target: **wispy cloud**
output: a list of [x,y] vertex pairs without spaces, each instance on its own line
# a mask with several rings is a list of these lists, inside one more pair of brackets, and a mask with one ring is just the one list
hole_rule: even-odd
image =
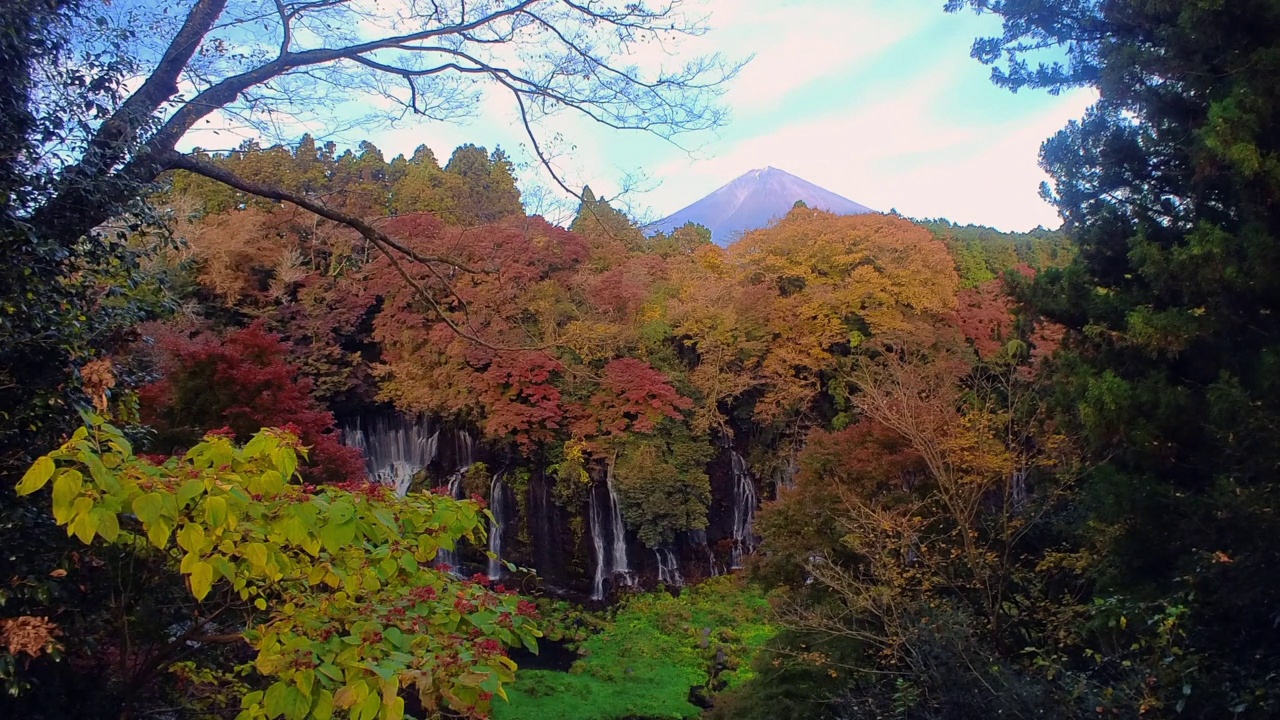
[[832,77],[848,73],[876,57],[911,33],[913,29],[910,18],[889,10],[870,14],[862,3],[799,2],[749,3],[738,0],[711,0],[706,4],[715,30],[706,38],[706,43],[739,58],[753,53],[754,57],[733,82],[725,99],[739,115],[777,109],[792,92]]
[[1093,98],[1089,92],[1075,93],[1036,115],[998,122],[962,123],[948,116],[936,98],[952,79],[946,72],[922,77],[893,95],[868,104],[834,111],[732,143],[705,160],[673,159],[655,169],[655,176],[671,179],[646,199],[665,212],[673,211],[750,169],[773,165],[883,212],[893,208],[912,216],[947,217],[955,221],[991,224],[1011,231],[1059,224],[1055,211],[1038,197],[1038,186],[1047,178],[1037,163],[1039,144],[1063,125],[1065,118],[1081,115]]
[[[990,84],[987,70],[967,56],[974,37],[995,31],[990,18],[942,14],[939,1],[863,0],[691,0],[691,11],[708,13],[712,33],[677,43],[641,45],[632,62],[675,64],[693,54],[717,51],[733,59],[756,55],[724,95],[735,120],[718,134],[690,139],[693,155],[648,134],[611,131],[568,110],[543,122],[541,134],[562,178],[575,188],[587,182],[604,195],[618,191],[622,177],[639,169],[649,175],[652,191],[629,200],[651,219],[671,213],[752,168],[774,165],[876,209],[986,224],[1012,230],[1059,223],[1055,212],[1037,194],[1045,175],[1038,166],[1039,144],[1072,118],[1079,117],[1093,98],[1084,92],[1054,98],[1033,93],[1015,96]],[[387,126],[354,128],[335,139],[351,144],[369,138],[389,156],[426,144],[444,161],[459,144],[501,145],[523,169],[520,174],[524,187],[555,188],[531,151],[510,97],[498,89],[483,92],[474,118],[464,123],[421,122],[411,117]],[[188,138],[188,143],[224,148],[237,136],[236,122],[222,117]],[[339,108],[331,126],[347,125],[374,106]]]

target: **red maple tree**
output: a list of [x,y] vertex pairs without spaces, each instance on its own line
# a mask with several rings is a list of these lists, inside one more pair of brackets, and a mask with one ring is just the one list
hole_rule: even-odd
[[222,335],[214,333],[168,333],[158,337],[162,378],[139,389],[142,419],[157,431],[153,450],[165,453],[179,452],[197,442],[207,431],[227,427],[239,442],[245,442],[260,428],[292,426],[311,452],[301,471],[308,480],[328,483],[363,479],[364,467],[360,451],[341,445],[332,413],[322,407],[311,394],[311,381],[299,375],[298,368],[287,361],[289,348],[277,337],[256,324]]

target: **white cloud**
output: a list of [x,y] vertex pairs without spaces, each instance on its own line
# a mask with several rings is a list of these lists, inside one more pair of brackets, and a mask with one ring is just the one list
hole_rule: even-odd
[[[640,45],[628,60],[650,67],[717,50],[732,58],[757,55],[724,96],[736,119],[721,137],[694,139],[698,160],[648,134],[612,131],[569,111],[543,121],[539,137],[547,142],[561,176],[572,188],[588,182],[601,194],[615,193],[624,174],[642,168],[658,187],[636,201],[653,207],[654,218],[681,208],[751,168],[774,165],[876,209],[1019,229],[1057,224],[1056,212],[1038,197],[1038,185],[1046,177],[1037,165],[1039,144],[1071,118],[1079,116],[1092,97],[1081,92],[1052,100],[1019,97],[1016,101],[984,80],[986,71],[966,56],[969,42],[987,29],[976,20],[944,16],[934,7],[883,0],[694,0],[692,11],[710,12],[710,34],[665,45]],[[520,165],[525,186],[552,184],[532,155],[511,98],[499,88],[484,92],[474,118],[465,122],[425,122],[409,117],[390,127],[362,127],[339,134],[340,144],[369,138],[389,157],[425,143],[445,162],[453,148],[465,142],[502,147]],[[243,126],[229,118],[215,116],[187,136],[183,146],[231,147],[245,135]],[[385,109],[386,98],[362,97],[363,109]],[[359,114],[342,108],[329,125],[349,123]]]
[[877,210],[897,209],[904,214],[919,217],[945,217],[958,222],[989,224],[1008,230],[1025,230],[1040,225],[1055,227],[1059,222],[1055,210],[1038,197],[1038,186],[1048,177],[1038,166],[1039,145],[1070,119],[1081,115],[1094,96],[1089,91],[1067,94],[1037,115],[996,122],[963,123],[939,110],[938,96],[952,83],[952,76],[945,71],[921,77],[912,85],[899,87],[892,97],[798,122],[726,146],[708,160],[679,159],[660,166],[654,174],[671,179],[646,199],[668,214],[749,170],[771,164]]
[[822,3],[746,3],[739,0],[710,0],[711,22],[715,29],[695,49],[704,52],[720,48],[732,48],[738,57],[754,52],[754,58],[731,84],[725,99],[736,112],[758,112],[776,108],[789,93],[836,74],[845,73],[879,55],[909,34],[913,28],[908,18],[890,11],[869,12],[864,3],[843,3],[833,6]]

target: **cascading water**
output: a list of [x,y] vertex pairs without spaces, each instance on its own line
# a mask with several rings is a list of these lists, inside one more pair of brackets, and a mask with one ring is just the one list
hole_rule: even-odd
[[687,535],[689,544],[695,548],[699,547],[703,549],[707,557],[708,565],[708,577],[714,577],[723,573],[721,566],[717,561],[714,553],[710,547],[705,529],[689,530]]
[[612,483],[611,469],[606,476],[605,488],[608,508],[601,502],[599,488],[594,486],[588,494],[590,527],[596,559],[592,598],[598,600],[604,598],[606,578],[612,577],[613,582],[620,586],[632,586],[636,580],[630,569],[627,553],[625,528],[618,499]]
[[1011,481],[1011,498],[1013,509],[1015,513],[1021,513],[1026,507],[1029,501],[1029,497],[1026,480],[1027,480],[1027,470],[1023,467],[1019,467],[1012,472]]
[[591,535],[596,557],[596,564],[593,582],[593,590],[591,598],[596,601],[604,598],[604,583],[607,570],[606,566],[605,543],[603,532],[604,520],[603,513],[596,497],[597,493],[593,490],[588,493],[589,501],[589,512]]
[[[459,431],[454,435],[456,468],[446,481],[448,495],[455,499],[463,499],[463,481],[473,464],[474,458],[474,441],[467,431]],[[458,573],[459,564],[458,551],[456,547],[452,550],[440,549],[437,555],[437,565],[448,565]]]
[[505,485],[503,481],[503,475],[499,473],[493,477],[491,484],[489,506],[493,519],[490,523],[488,538],[489,556],[487,574],[490,579],[496,581],[502,577],[503,565],[501,561],[502,543],[502,534],[505,518]]
[[[629,586],[634,585],[634,578],[630,570],[627,554],[625,527],[620,509],[620,504],[612,483],[612,466],[606,474],[606,484],[612,511],[611,516],[612,525],[611,529],[612,541],[612,570],[616,580],[619,584]],[[620,580],[616,576],[621,576]]]
[[733,545],[731,553],[731,567],[735,569],[742,567],[742,559],[754,550],[756,542],[753,525],[758,501],[755,480],[745,459],[738,452],[730,450],[733,481]]
[[681,587],[685,584],[679,569],[677,560],[673,552],[667,548],[656,548],[654,552],[657,559],[659,582],[668,586]]
[[464,471],[470,467],[474,462],[474,458],[475,442],[471,435],[465,430],[459,430],[454,434],[455,446],[455,457],[459,471]]
[[[468,465],[457,469],[449,478],[447,482],[447,495],[455,499],[462,499],[462,482],[470,466]],[[458,568],[458,551],[456,546],[451,550],[442,548],[437,551],[436,565],[441,566],[446,565],[455,570]]]
[[409,489],[414,477],[435,459],[438,449],[439,431],[432,432],[430,425],[424,417],[408,417],[398,414],[383,414],[364,421],[359,420],[343,428],[343,443],[361,450],[365,457],[366,471],[372,481],[392,487],[399,497],[403,497]]

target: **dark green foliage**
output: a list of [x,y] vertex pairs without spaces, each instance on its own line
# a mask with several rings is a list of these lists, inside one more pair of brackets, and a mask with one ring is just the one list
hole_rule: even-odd
[[[1063,3],[1050,10],[1038,0],[955,2],[952,7],[971,5],[1003,15],[1005,35],[975,44],[974,56],[992,63],[1008,58],[994,77],[1011,88],[1095,86],[1102,97],[1081,122],[1073,122],[1043,146],[1043,162],[1055,180],[1045,194],[1059,207],[1080,254],[1069,268],[1046,272],[1025,295],[1040,311],[1074,331],[1059,363],[1055,399],[1064,421],[1088,439],[1091,457],[1103,464],[1084,491],[1088,522],[1082,539],[1093,562],[1085,573],[1097,598],[1137,608],[1156,618],[1178,608],[1184,645],[1176,655],[1155,654],[1134,674],[1133,684],[1149,674],[1157,704],[1188,717],[1273,717],[1280,709],[1280,622],[1280,584],[1271,582],[1280,566],[1280,482],[1280,397],[1276,370],[1280,347],[1280,5],[1269,0]],[[1064,63],[1033,67],[1025,50],[1032,44],[1068,50]]]
[[443,171],[458,176],[464,182],[455,202],[457,220],[463,225],[481,225],[495,222],[522,212],[520,194],[515,185],[513,165],[501,149],[495,149],[491,155],[486,153],[485,148],[467,144],[456,149]]
[[[32,221],[32,212],[59,183],[56,155],[48,152],[58,141],[77,142],[86,124],[101,120],[118,101],[121,84],[131,65],[122,49],[129,38],[104,32],[77,34],[101,7],[76,1],[16,0],[0,4],[0,221],[0,547],[5,548],[0,581],[0,607],[5,618],[26,615],[47,616],[86,647],[101,650],[104,601],[112,582],[110,559],[86,552],[73,559],[66,536],[39,505],[13,497],[14,480],[35,456],[54,446],[78,421],[77,409],[90,403],[80,388],[79,368],[119,346],[134,324],[164,309],[158,280],[138,270],[142,244],[137,235],[146,219],[129,214],[131,195],[127,186],[105,187],[112,214],[121,215],[120,230],[110,229],[84,237],[60,234]],[[84,673],[72,656],[15,657],[0,646],[0,685],[6,713],[32,718],[91,717],[114,710],[107,680]],[[35,77],[53,80],[53,87],[35,88]],[[9,696],[23,691],[21,706]],[[164,591],[157,587],[153,596],[158,602]]]
[[638,436],[625,443],[613,469],[615,484],[621,503],[622,512],[628,527],[635,529],[641,541],[649,548],[665,547],[675,540],[676,533],[687,530],[705,528],[707,523],[707,508],[711,500],[711,490],[706,471],[707,464],[712,459],[713,447],[705,438],[693,437],[684,424],[664,421],[657,436],[651,437]]
[[755,675],[751,681],[717,696],[715,706],[703,716],[708,720],[834,720],[841,705],[837,700],[849,689],[850,679],[847,669],[859,661],[863,648],[856,643],[825,635],[797,633],[793,630],[784,630],[766,643],[751,666]]
[[918,630],[910,639],[933,673],[923,673],[918,666],[885,675],[865,670],[866,647],[855,639],[786,630],[770,641],[755,659],[753,680],[716,698],[714,708],[703,717],[709,720],[886,720],[902,718],[935,718],[951,720],[1005,717],[1070,718],[1079,716],[1051,696],[1046,682],[1030,677],[1008,664],[982,657],[962,616],[940,612],[929,622],[917,618]]
[[1003,276],[1006,270],[1021,266],[1039,270],[1064,266],[1070,262],[1074,254],[1072,243],[1064,233],[1041,228],[1025,233],[1004,233],[988,227],[970,225],[962,226],[943,219],[926,219],[917,222],[946,242],[953,255],[963,288],[975,288]]
[[[45,154],[53,140],[78,133],[79,124],[101,116],[118,98],[119,84],[129,65],[120,53],[124,37],[83,38],[73,35],[73,26],[90,19],[79,3],[44,0],[17,0],[0,8],[0,62],[5,69],[0,85],[0,258],[0,454],[0,474],[10,473],[30,460],[30,452],[46,446],[76,420],[73,404],[85,400],[76,390],[75,369],[119,342],[121,333],[159,306],[149,298],[154,284],[137,268],[138,254],[128,234],[144,227],[142,218],[125,218],[119,231],[106,230],[84,237],[51,235],[33,222],[30,212],[56,186],[58,169]],[[38,94],[33,84],[35,74],[55,77],[62,83],[61,94],[42,87]],[[115,210],[124,212],[130,199],[126,193]],[[90,50],[100,51],[97,57],[85,57]]]
[[644,235],[625,214],[612,207],[607,200],[596,196],[589,186],[583,188],[580,203],[574,219],[568,229],[589,239],[595,247],[620,247],[627,251],[640,251],[645,243]]

